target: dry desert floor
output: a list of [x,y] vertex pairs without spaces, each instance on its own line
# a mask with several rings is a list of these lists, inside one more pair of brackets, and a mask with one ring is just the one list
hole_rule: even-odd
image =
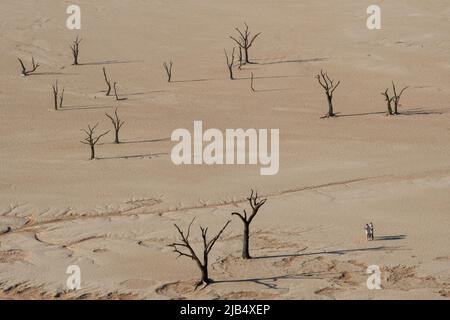
[[[424,1],[416,0],[378,1],[382,9],[382,29],[371,31],[366,26],[368,0],[331,1],[191,0],[181,1],[81,0],[82,30],[76,31],[66,29],[68,1],[39,0],[25,1],[1,0],[0,11],[0,299],[95,299],[444,299],[450,297],[450,6],[447,0]],[[206,128],[280,128],[280,172],[275,176],[260,176],[258,166],[175,166],[170,159],[172,131],[179,128],[192,129],[195,120],[201,120]],[[197,249],[201,243],[199,225],[209,226],[212,235],[229,219],[233,219],[210,255],[210,274],[214,284],[194,290],[199,274],[193,261],[176,255],[167,245],[178,238],[174,223],[184,227],[196,216],[191,238]],[[231,50],[234,44],[229,36],[246,21],[253,32],[262,32],[249,52],[254,63],[235,70],[237,80],[229,81],[223,49]],[[268,199],[252,225],[251,252],[256,259],[246,261],[240,259],[242,225],[230,212],[247,208],[246,198],[252,188]],[[97,160],[89,161],[88,147],[79,143],[83,138],[82,128],[99,121],[99,131],[112,129],[105,112],[112,113],[117,106],[125,124],[121,132],[123,143],[115,146],[111,133],[97,146]],[[315,77],[322,68],[342,84],[335,92],[334,103],[338,116],[332,119],[320,119],[327,109],[325,96]],[[409,86],[402,99],[399,116],[386,116],[386,103],[380,93],[389,86],[392,80],[400,87]],[[66,268],[72,264],[81,267],[82,287],[78,292],[66,289]],[[377,264],[381,269],[382,290],[368,290],[366,268]],[[103,66],[116,84],[122,101],[104,95]],[[65,89],[64,108],[54,112],[51,85],[56,81]],[[32,56],[41,65],[34,75],[20,77],[19,56],[29,64]],[[70,45],[77,34],[81,37],[80,66],[72,66]],[[173,83],[167,83],[161,63],[174,60]],[[375,241],[366,242],[363,225],[372,221],[376,227]],[[250,73],[254,74],[255,93],[250,90]]]

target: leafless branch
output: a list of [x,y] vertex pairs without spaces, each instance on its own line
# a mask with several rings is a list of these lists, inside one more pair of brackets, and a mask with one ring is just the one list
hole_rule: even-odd
[[32,66],[30,70],[27,70],[27,69],[22,59],[20,58],[18,58],[19,61],[22,69],[21,73],[23,76],[27,76],[33,73],[38,69],[40,65],[39,64],[35,62],[34,57],[32,57]]

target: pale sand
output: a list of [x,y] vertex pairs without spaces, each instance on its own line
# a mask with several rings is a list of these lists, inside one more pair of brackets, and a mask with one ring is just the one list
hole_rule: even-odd
[[[383,30],[370,32],[365,26],[367,2],[349,1],[249,1],[78,1],[82,9],[81,66],[72,67],[69,45],[76,33],[65,28],[67,2],[2,0],[0,6],[0,164],[0,298],[167,298],[358,299],[415,299],[448,298],[450,293],[450,153],[449,24],[450,7],[447,0],[427,2],[416,0],[382,2]],[[170,160],[170,133],[177,128],[192,128],[194,120],[202,120],[207,128],[279,128],[281,132],[281,166],[278,176],[261,177],[256,166],[205,167],[175,167]],[[193,262],[176,256],[166,245],[177,238],[173,223],[186,226],[195,215],[197,219],[192,238],[199,240],[198,224],[208,225],[212,233],[219,229],[234,210],[248,206],[244,200],[252,187],[269,198],[254,222],[251,250],[257,260],[241,261],[240,221],[234,219],[212,252],[211,277],[217,282],[197,292],[192,288],[199,275]],[[101,129],[111,129],[104,112],[112,112],[117,104],[112,97],[104,97],[103,65],[127,101],[119,102],[120,114],[126,122],[122,133],[125,144],[114,146],[110,134],[98,148],[99,161],[87,161],[88,149],[79,143],[82,128],[99,120]],[[248,80],[228,81],[223,48],[231,49],[234,43],[227,37],[246,20],[254,31],[264,32],[250,51],[256,63],[236,73],[238,78],[248,78],[253,71],[257,93],[250,92]],[[319,119],[326,111],[326,100],[314,77],[323,68],[343,83],[335,93],[336,119]],[[385,102],[380,94],[391,82],[410,87],[402,102],[403,116],[385,117]],[[78,264],[82,271],[82,291],[64,293],[67,265]],[[51,85],[57,78],[66,91],[64,111],[52,112]],[[383,290],[367,290],[365,272],[368,265],[380,265]],[[29,62],[31,53],[41,65],[37,75],[20,78],[18,56]],[[162,61],[174,60],[174,84],[165,83]],[[366,242],[362,226],[371,221],[375,223],[378,241]]]

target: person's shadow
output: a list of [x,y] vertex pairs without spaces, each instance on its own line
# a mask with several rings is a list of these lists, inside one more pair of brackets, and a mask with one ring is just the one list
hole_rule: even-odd
[[386,235],[384,236],[376,236],[374,237],[374,241],[385,241],[402,240],[404,239],[408,236],[404,235]]

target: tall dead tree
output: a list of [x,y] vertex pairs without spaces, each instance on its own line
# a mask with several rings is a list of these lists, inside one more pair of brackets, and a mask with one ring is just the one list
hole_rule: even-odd
[[237,43],[240,48],[244,51],[245,55],[245,62],[250,64],[251,63],[249,55],[249,50],[253,45],[253,44],[256,39],[261,33],[261,32],[256,34],[252,36],[248,26],[247,23],[244,23],[244,30],[242,31],[238,28],[236,26],[235,30],[238,32],[239,36],[238,37],[230,36],[231,39]]
[[165,70],[167,75],[168,81],[170,83],[172,79],[172,75],[173,63],[171,60],[169,63],[165,62],[164,61],[163,66]]
[[224,51],[226,59],[227,65],[229,71],[229,75],[231,80],[234,80],[233,72],[233,68],[235,59],[235,49],[234,46],[231,55],[231,57],[230,58],[225,48]]
[[79,54],[79,46],[82,40],[83,39],[79,39],[78,35],[75,40],[74,40],[72,45],[71,46],[72,53],[73,57],[73,65],[77,65],[79,64],[78,60]]
[[27,69],[22,59],[20,58],[18,58],[19,61],[22,69],[21,73],[23,76],[27,76],[33,73],[38,69],[40,65],[37,62],[36,64],[33,56],[32,59],[32,65],[31,69],[27,70]]
[[195,219],[195,217],[187,228],[186,234],[176,223],[175,226],[180,236],[180,242],[176,242],[169,245],[178,255],[178,257],[183,256],[187,257],[194,260],[201,272],[201,280],[197,283],[196,287],[197,287],[203,284],[207,285],[211,283],[211,279],[209,278],[208,269],[209,255],[214,245],[231,221],[228,221],[222,229],[218,232],[216,236],[209,240],[208,241],[207,236],[208,228],[200,227],[202,239],[203,247],[202,257],[198,255],[193,248],[190,242],[189,236],[190,236],[191,227]]
[[118,115],[118,110],[116,107],[115,111],[114,116],[112,116],[107,113],[104,114],[111,120],[111,121],[113,125],[115,134],[115,143],[117,144],[121,143],[120,142],[119,136],[120,130],[125,122],[120,119]]
[[88,125],[88,129],[82,129],[82,131],[86,134],[86,138],[84,140],[80,141],[82,143],[90,146],[91,155],[90,160],[94,160],[95,158],[95,147],[102,137],[108,134],[111,131],[108,131],[96,136],[95,131],[98,125],[98,123],[94,126]]
[[334,80],[330,79],[327,73],[321,70],[320,75],[316,76],[320,85],[322,86],[325,91],[327,98],[329,109],[327,117],[334,117],[335,115],[333,107],[333,101],[332,103],[334,91],[337,89],[340,84],[339,80],[335,85]]
[[[388,114],[391,115],[398,115],[399,113],[400,100],[403,94],[409,87],[405,87],[398,93],[394,82],[392,82],[393,95],[391,96],[390,97],[389,90],[390,89],[386,89],[384,93],[382,93],[382,94],[387,102],[388,108]],[[392,105],[393,103],[393,107],[392,109]]]
[[109,80],[107,76],[105,67],[103,67],[103,71],[104,79],[107,85],[106,97],[107,95],[108,97],[111,93],[111,89],[112,89],[110,80]]
[[250,226],[250,225],[262,206],[266,203],[267,199],[259,200],[257,191],[256,194],[252,189],[250,197],[247,198],[251,207],[252,212],[249,216],[244,208],[243,214],[237,212],[233,212],[232,215],[235,215],[239,217],[243,223],[244,228],[243,233],[243,244],[242,259],[251,259],[249,251]]

